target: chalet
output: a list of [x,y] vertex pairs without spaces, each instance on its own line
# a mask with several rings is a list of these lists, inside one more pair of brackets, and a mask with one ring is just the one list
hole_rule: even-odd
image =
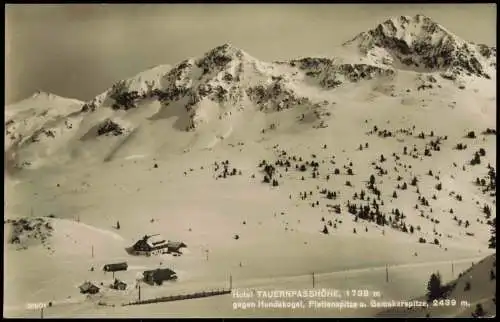
[[128,264],[125,262],[120,262],[122,263],[118,263],[108,264],[104,265],[103,270],[103,271],[108,272],[124,271],[128,269]]
[[166,253],[167,249],[167,241],[158,235],[153,235],[151,236],[145,235],[142,239],[136,242],[133,246],[128,249],[128,252],[134,255],[147,255],[145,256],[155,255],[159,254]]
[[94,294],[98,293],[100,289],[96,286],[90,282],[86,281],[88,282],[83,283],[79,288],[81,293],[84,294]]
[[162,285],[163,282],[169,280],[177,280],[178,277],[174,271],[167,268],[165,269],[160,269],[144,271],[143,274],[143,280],[147,283],[153,285],[153,284]]
[[113,284],[110,286],[112,289],[119,290],[126,290],[127,286],[127,284],[122,281],[115,279]]

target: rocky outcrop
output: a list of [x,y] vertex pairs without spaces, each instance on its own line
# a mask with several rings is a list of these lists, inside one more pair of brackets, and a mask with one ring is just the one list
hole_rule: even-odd
[[55,138],[55,131],[51,129],[48,129],[42,128],[38,130],[30,137],[30,141],[34,143],[34,142],[38,142],[41,140],[42,134],[44,137],[51,138]]
[[272,77],[272,82],[266,85],[257,85],[247,89],[246,93],[250,100],[262,110],[269,111],[279,111],[289,109],[299,105],[309,104],[310,102],[307,97],[301,97],[287,86],[287,82],[284,77]]
[[388,67],[384,68],[377,66],[366,64],[349,64],[338,62],[334,59],[320,58],[305,58],[298,60],[291,60],[290,65],[305,71],[305,75],[319,80],[319,84],[324,88],[331,89],[341,86],[346,81],[354,83],[364,80],[370,80],[378,77],[391,76],[395,74],[394,69]]
[[196,61],[197,67],[202,68],[202,75],[208,74],[211,72],[219,72],[223,70],[230,62],[234,60],[238,60],[242,59],[244,55],[243,51],[240,50],[227,43],[220,46],[216,47],[210,51],[200,59]]
[[120,124],[109,119],[106,119],[99,127],[97,130],[97,134],[98,136],[109,135],[119,136],[124,134],[126,132],[126,128],[121,126]]

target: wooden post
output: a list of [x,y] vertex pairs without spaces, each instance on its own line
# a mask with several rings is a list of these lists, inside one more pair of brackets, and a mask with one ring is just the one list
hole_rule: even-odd
[[312,276],[312,287],[315,288],[315,276],[313,271]]
[[232,276],[230,273],[229,280],[230,284],[229,289],[232,290]]
[[388,265],[386,265],[386,282],[389,282],[389,278]]
[[92,258],[94,258],[94,247],[92,244]]
[[114,271],[112,272],[113,282],[115,279],[115,272]]
[[452,268],[451,266],[452,270],[452,277],[454,277],[454,263],[452,262],[451,264]]
[[45,318],[43,316],[44,308],[42,307],[40,312],[41,316],[41,319]]
[[141,301],[141,285],[139,280],[138,285],[138,300]]

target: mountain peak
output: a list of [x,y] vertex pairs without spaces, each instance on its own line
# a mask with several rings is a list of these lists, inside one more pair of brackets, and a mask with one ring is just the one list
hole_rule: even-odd
[[78,104],[82,103],[80,100],[72,98],[64,97],[51,93],[41,90],[36,90],[31,96],[24,99],[19,102],[12,104],[12,105],[25,101],[25,102],[30,101],[30,102],[37,101],[42,102],[40,103],[44,104],[48,102],[67,102],[78,103]]
[[363,56],[375,64],[391,65],[396,68],[411,69],[422,71],[447,71],[452,70],[459,73],[462,71],[469,75],[473,75],[488,78],[487,70],[494,66],[494,61],[496,57],[496,49],[483,45],[476,45],[457,36],[430,18],[421,14],[413,16],[402,16],[390,18],[369,31],[360,33],[351,40],[343,44],[343,47],[354,48]]
[[430,18],[421,14],[418,14],[414,16],[405,16],[393,17],[378,25],[375,29],[368,32],[374,36],[381,35],[391,37],[405,38],[414,41],[420,38],[438,36],[438,38],[449,37],[457,37]]
[[219,48],[223,50],[238,49],[234,47],[230,42],[227,42],[223,44],[215,47],[215,48]]
[[244,57],[249,55],[244,52],[244,51],[234,46],[230,43],[229,42],[221,45],[217,46],[205,53],[204,58],[213,59],[218,57],[220,58],[225,57],[232,60],[235,59],[240,59]]
[[31,97],[35,98],[37,97],[54,98],[58,97],[57,95],[47,92],[46,92],[42,90],[36,90],[32,95]]
[[232,53],[240,51],[242,51],[238,48],[237,48],[230,43],[231,42],[227,42],[223,44],[215,47],[215,48],[212,49],[212,51],[219,51],[227,53]]
[[245,61],[252,61],[255,59],[242,50],[234,46],[230,43],[225,43],[212,49],[207,52],[200,58],[195,61],[196,65],[203,70],[203,75],[213,72],[217,73],[223,70],[229,66],[238,65],[242,64]]
[[390,22],[389,21],[401,23],[408,25],[411,24],[437,24],[434,20],[429,17],[422,14],[417,14],[413,16],[404,15],[397,17],[393,17],[386,20],[386,22]]
[[360,50],[365,53],[374,47],[391,47],[395,41],[408,48],[399,48],[404,53],[410,51],[410,47],[417,43],[425,43],[430,46],[440,46],[444,44],[452,43],[455,45],[466,43],[461,39],[430,18],[422,14],[418,14],[414,16],[401,16],[388,19],[369,31],[360,33],[351,40],[342,45],[349,46],[354,44],[358,45]]

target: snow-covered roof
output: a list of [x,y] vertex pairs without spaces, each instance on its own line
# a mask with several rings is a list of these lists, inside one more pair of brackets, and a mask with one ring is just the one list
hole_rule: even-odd
[[144,271],[143,274],[144,276],[149,275],[159,274],[166,273],[172,275],[176,274],[176,272],[168,268],[156,268],[158,269]]
[[147,240],[148,245],[153,248],[161,246],[166,246],[166,239],[164,238],[160,235],[154,235],[150,237]]
[[182,247],[186,247],[186,246],[183,242],[177,241],[168,241],[167,244],[168,247],[171,248],[175,248],[177,249]]

